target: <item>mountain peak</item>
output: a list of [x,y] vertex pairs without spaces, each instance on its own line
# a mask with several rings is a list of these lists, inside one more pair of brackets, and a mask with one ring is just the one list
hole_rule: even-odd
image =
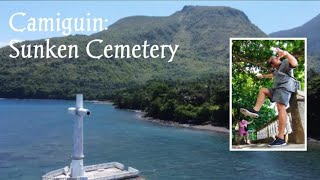
[[185,17],[192,16],[196,15],[202,18],[211,18],[216,17],[214,18],[226,17],[224,18],[233,17],[239,17],[246,21],[250,21],[246,15],[245,14],[245,13],[237,9],[232,8],[227,6],[200,6],[186,5],[188,6],[184,6],[182,10],[178,11],[172,15],[174,16],[176,15]]
[[226,6],[207,6],[191,5],[187,5],[183,7],[182,10],[178,11],[179,12],[183,12],[200,11],[229,11],[240,12],[244,13],[243,12],[237,9]]

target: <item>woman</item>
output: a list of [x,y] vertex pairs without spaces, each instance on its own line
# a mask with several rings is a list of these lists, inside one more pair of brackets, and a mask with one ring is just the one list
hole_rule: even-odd
[[239,124],[239,133],[238,144],[240,144],[240,140],[241,140],[243,136],[245,136],[245,140],[246,144],[249,144],[250,145],[249,137],[248,128],[248,124],[251,124],[252,122],[253,121],[249,122],[243,119],[241,120],[240,120],[238,124]]

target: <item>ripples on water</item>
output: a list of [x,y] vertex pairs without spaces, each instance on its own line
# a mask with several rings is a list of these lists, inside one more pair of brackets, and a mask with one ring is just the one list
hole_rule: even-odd
[[[248,178],[259,179],[263,178],[286,179],[316,179],[320,177],[320,146],[315,144],[308,144],[308,152],[229,152],[228,135],[220,133],[199,131],[165,126],[141,120],[136,112],[126,111],[115,109],[109,104],[97,104],[88,101],[84,106],[92,111],[92,116],[84,120],[84,143],[85,165],[116,161],[139,169],[146,179],[160,179],[164,180],[175,179],[243,179]],[[0,179],[16,179],[31,180],[40,179],[43,174],[49,171],[69,165],[72,146],[72,115],[67,114],[67,108],[74,105],[74,101],[34,100],[11,100],[1,99],[0,104]]]

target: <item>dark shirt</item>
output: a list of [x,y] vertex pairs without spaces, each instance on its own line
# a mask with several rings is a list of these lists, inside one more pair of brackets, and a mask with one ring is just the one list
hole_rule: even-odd
[[287,59],[283,60],[278,68],[273,73],[274,80],[274,84],[273,88],[277,89],[278,88],[283,88],[288,91],[293,92],[295,92],[295,82],[293,78],[293,69],[290,65]]

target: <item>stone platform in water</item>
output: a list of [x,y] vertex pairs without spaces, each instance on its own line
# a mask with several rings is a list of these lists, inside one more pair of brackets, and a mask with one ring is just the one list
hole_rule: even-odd
[[83,120],[85,116],[89,116],[91,114],[90,110],[83,107],[83,94],[76,94],[76,106],[68,108],[68,112],[75,116],[73,127],[73,145],[72,160],[70,166],[50,172],[42,176],[42,180],[105,180],[128,179],[137,179],[139,176],[139,171],[131,167],[128,167],[128,170],[125,170],[123,164],[116,162],[106,163],[88,166],[84,166],[83,159],[84,158],[83,151]]
[[75,178],[71,178],[70,175],[69,168],[67,167],[53,171],[50,172],[42,176],[42,180],[99,180],[107,180],[122,179],[141,180],[144,178],[139,177],[139,172],[138,170],[128,166],[128,170],[125,170],[123,164],[116,162],[112,162],[110,163],[106,163],[94,165],[86,166],[85,165],[84,170],[85,172],[84,177]]

